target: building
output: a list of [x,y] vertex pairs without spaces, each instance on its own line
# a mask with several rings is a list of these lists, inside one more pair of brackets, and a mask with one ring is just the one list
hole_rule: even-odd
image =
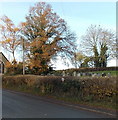
[[5,67],[8,62],[9,62],[7,58],[6,58],[2,52],[0,52],[0,74],[3,73],[3,75],[6,71],[6,67]]

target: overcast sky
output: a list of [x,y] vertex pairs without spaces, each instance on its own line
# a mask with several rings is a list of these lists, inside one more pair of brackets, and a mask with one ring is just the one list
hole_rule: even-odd
[[[81,40],[81,36],[85,34],[86,30],[91,24],[100,25],[105,28],[107,28],[115,31],[116,29],[116,3],[114,2],[49,2],[49,4],[51,4],[53,9],[61,18],[65,19],[65,20],[72,31],[75,32],[78,38],[78,42],[82,41]],[[25,21],[25,17],[28,13],[29,9],[29,7],[34,5],[36,3],[32,2],[0,2],[0,16],[5,15],[6,15],[17,25],[21,22]],[[61,61],[60,64],[60,68],[58,64],[58,69],[62,68],[62,66],[65,68],[65,66],[64,65],[61,65]],[[115,65],[115,61],[111,63],[108,64],[112,66]],[[10,55],[7,53],[5,53],[6,56],[10,58]],[[18,58],[20,57],[17,54]],[[72,67],[71,65],[70,67]]]

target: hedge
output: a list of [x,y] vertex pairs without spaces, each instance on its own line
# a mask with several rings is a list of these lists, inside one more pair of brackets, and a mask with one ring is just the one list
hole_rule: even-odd
[[116,81],[117,81],[116,77],[95,77],[84,77],[86,78],[71,77],[51,76],[44,76],[28,75],[22,76],[24,75],[21,75],[17,76],[3,76],[3,87],[9,88],[10,87],[14,87],[15,89],[27,87],[25,88],[30,89],[36,90],[40,95],[40,93],[45,94],[52,94],[57,96],[68,97],[75,97],[84,101],[105,101],[113,103],[117,102],[116,101],[116,96],[118,93],[118,86],[116,86]]
[[99,67],[95,68],[76,68],[78,69],[74,68],[63,70],[58,70],[54,72],[61,73],[63,72],[61,71],[65,71],[67,74],[68,72],[71,73],[75,71],[78,72],[88,72],[101,71],[118,71],[118,67]]

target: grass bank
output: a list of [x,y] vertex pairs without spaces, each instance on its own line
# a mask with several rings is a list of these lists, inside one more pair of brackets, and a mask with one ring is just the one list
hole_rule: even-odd
[[93,72],[89,72],[92,73],[99,73],[100,74],[105,73],[107,75],[109,72],[111,76],[117,76],[118,75],[118,71],[95,71]]

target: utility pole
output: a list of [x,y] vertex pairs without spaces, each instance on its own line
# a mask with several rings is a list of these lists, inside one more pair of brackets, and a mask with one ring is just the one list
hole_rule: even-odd
[[77,70],[77,53],[74,54],[75,63],[75,67]]
[[24,51],[24,39],[22,39],[22,43],[23,51],[23,75],[25,75],[25,64]]

